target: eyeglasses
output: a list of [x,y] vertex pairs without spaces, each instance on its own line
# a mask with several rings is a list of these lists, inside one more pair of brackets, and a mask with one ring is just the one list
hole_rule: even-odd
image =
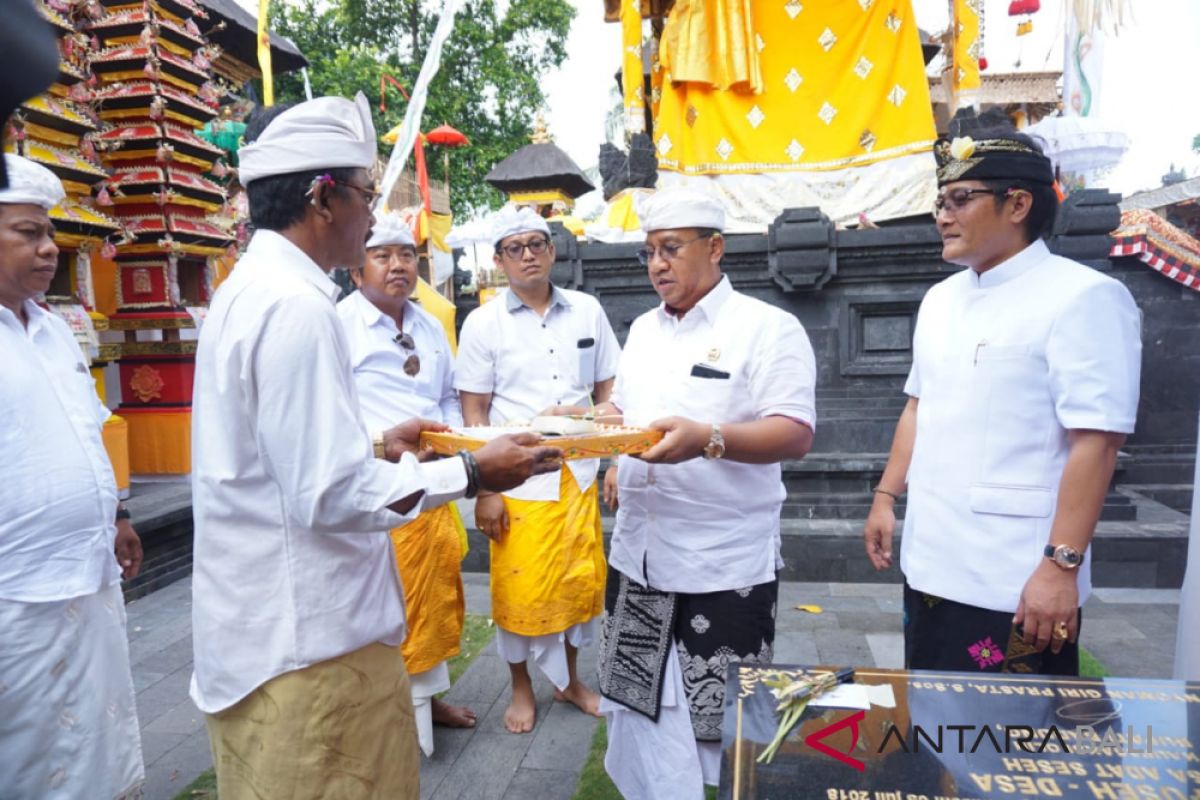
[[675,260],[682,249],[689,244],[702,239],[711,238],[712,234],[702,234],[683,242],[668,243],[656,248],[652,247],[643,248],[636,251],[637,259],[642,266],[647,266],[657,255],[666,260]]
[[932,213],[935,218],[944,210],[954,215],[973,199],[977,196],[988,195],[1008,197],[1014,190],[1010,188],[1004,190],[985,188],[960,188],[938,196],[935,200]]
[[368,206],[373,205],[376,200],[380,195],[379,191],[375,189],[356,185],[352,183],[347,182],[340,185],[358,191],[364,198]]
[[515,260],[522,257],[526,247],[532,255],[536,256],[545,253],[550,243],[548,239],[543,238],[539,238],[532,241],[524,243],[515,242],[504,245],[499,248],[502,253],[509,258]]
[[[403,369],[406,375],[413,377],[417,375],[420,371],[421,365],[419,357],[415,352],[412,352],[404,362]],[[404,350],[409,351],[415,351],[415,342],[410,334],[401,332],[394,337],[394,341]]]

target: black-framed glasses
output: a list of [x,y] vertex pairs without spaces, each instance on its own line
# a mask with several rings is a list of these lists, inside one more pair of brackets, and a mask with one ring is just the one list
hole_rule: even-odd
[[521,258],[526,247],[534,257],[545,253],[550,243],[549,239],[543,238],[539,238],[525,243],[514,242],[500,246],[500,251],[509,258],[515,260]]
[[944,194],[939,194],[935,201],[932,213],[935,218],[944,210],[954,215],[977,196],[990,195],[1007,197],[1013,189],[969,188],[958,188]]
[[405,332],[401,332],[394,337],[394,341],[405,351],[412,351],[405,361],[403,367],[405,374],[411,377],[416,376],[420,371],[421,365],[419,356],[415,352],[415,342],[411,334]]
[[712,234],[702,234],[682,242],[675,242],[664,244],[658,247],[646,247],[636,251],[636,256],[641,266],[648,266],[657,254],[666,260],[674,261],[684,247],[696,241],[712,237]]
[[372,206],[380,195],[379,191],[373,188],[363,187],[349,182],[341,183],[341,185],[358,191],[364,198],[368,206]]

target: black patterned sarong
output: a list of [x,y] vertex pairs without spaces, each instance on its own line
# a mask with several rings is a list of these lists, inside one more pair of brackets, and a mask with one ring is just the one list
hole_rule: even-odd
[[915,590],[906,583],[904,590],[905,669],[971,672],[998,672],[1076,676],[1079,672],[1079,651],[1077,643],[1066,642],[1056,656],[1048,647],[1040,652],[1023,641],[1020,629],[1012,624],[1013,614],[975,607]]
[[720,741],[724,706],[724,686],[729,663],[770,663],[773,651],[778,580],[740,589],[701,594],[670,593],[639,585],[614,569],[609,571],[599,657],[599,691],[606,697],[657,722],[670,643],[675,642],[695,736],[699,741]]

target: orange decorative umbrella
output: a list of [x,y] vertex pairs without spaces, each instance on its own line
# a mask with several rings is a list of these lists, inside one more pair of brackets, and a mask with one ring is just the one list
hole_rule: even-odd
[[456,129],[446,124],[442,124],[425,135],[426,141],[431,144],[447,147],[453,147],[468,146],[470,143],[467,137],[462,133]]

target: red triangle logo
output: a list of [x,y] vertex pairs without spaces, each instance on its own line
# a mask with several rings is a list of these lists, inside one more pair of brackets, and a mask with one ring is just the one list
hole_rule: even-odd
[[[854,749],[859,737],[859,723],[865,718],[865,711],[861,710],[845,718],[808,735],[805,739],[805,743],[815,749],[861,772],[865,771],[865,764],[849,755]],[[852,728],[852,740],[849,748],[846,753],[834,749],[826,744],[822,740],[846,727]]]

